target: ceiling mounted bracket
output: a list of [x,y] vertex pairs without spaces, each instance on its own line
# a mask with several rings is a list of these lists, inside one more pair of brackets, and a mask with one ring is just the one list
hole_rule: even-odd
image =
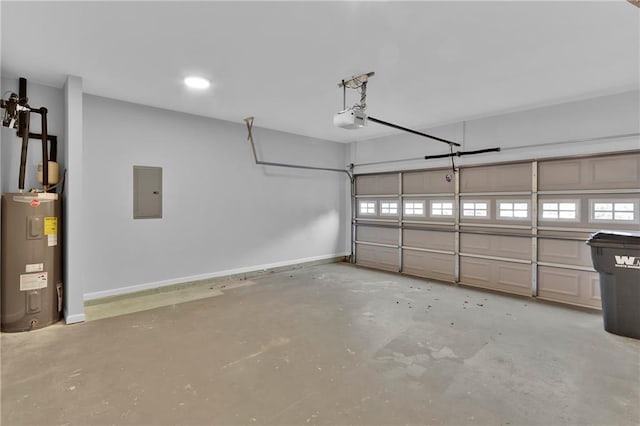
[[[372,117],[368,116],[365,112],[367,107],[366,104],[366,93],[368,80],[376,74],[373,71],[368,73],[362,74],[346,79],[341,80],[338,87],[343,89],[343,110],[334,115],[334,125],[347,129],[355,129],[365,127],[368,120],[389,127],[407,132],[448,144],[451,148],[452,146],[461,147],[459,143],[455,142],[395,124]],[[360,90],[360,103],[348,108],[346,102],[346,88]]]
[[361,74],[347,79],[343,79],[339,84],[338,82],[338,87],[343,89],[343,111],[347,111],[346,100],[346,90],[347,88],[356,90],[360,88],[360,104],[355,105],[350,109],[357,109],[363,112],[366,110],[366,95],[367,83],[369,79],[375,75],[374,71],[369,73]]
[[338,87],[356,89],[362,86],[362,84],[367,82],[369,78],[375,75],[374,71],[360,75],[354,76],[346,80],[344,78],[339,84],[338,82]]

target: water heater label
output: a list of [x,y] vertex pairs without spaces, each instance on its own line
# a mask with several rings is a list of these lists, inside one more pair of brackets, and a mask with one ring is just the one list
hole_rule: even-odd
[[57,235],[53,234],[55,235],[49,235],[47,236],[48,240],[48,245],[49,247],[53,246],[57,246]]
[[57,217],[45,217],[44,220],[44,234],[47,235],[57,235],[58,231],[58,228]]
[[47,286],[47,272],[39,272],[41,273],[25,274],[20,274],[20,290],[23,291],[34,290],[48,287]]
[[44,264],[42,263],[38,263],[40,264],[27,264],[25,269],[27,273],[40,272],[44,270]]

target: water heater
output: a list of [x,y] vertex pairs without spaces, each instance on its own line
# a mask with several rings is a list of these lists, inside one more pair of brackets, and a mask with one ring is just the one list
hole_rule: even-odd
[[[19,94],[12,93],[7,100],[0,99],[0,108],[5,109],[5,115],[1,125],[17,129],[17,134],[22,140],[18,181],[18,192],[2,194],[1,205],[0,268],[0,327],[2,331],[13,332],[30,330],[47,326],[59,320],[62,308],[63,290],[61,264],[61,204],[57,190],[58,184],[57,145],[57,137],[48,134],[47,107],[34,108],[29,105],[26,93],[26,79],[19,78]],[[24,191],[29,139],[40,139],[42,148],[42,160],[38,168],[38,180],[42,185],[42,189],[34,188]],[[41,115],[41,133],[30,132],[30,116],[33,112]]]
[[2,252],[1,269],[0,322],[2,331],[11,332],[25,331],[47,326],[59,320],[62,308],[62,289],[60,233],[60,201],[57,193],[4,193],[1,199],[1,248]]

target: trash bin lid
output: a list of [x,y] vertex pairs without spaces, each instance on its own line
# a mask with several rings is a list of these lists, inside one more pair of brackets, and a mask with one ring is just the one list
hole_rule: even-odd
[[640,231],[636,232],[615,231],[601,230],[591,235],[589,239],[585,242],[589,245],[604,247],[609,247],[632,248],[640,249]]

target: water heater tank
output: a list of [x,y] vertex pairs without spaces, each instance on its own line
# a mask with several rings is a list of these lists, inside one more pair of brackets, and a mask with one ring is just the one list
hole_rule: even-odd
[[47,193],[37,194],[7,193],[2,195],[1,242],[0,323],[2,331],[12,332],[29,330],[44,327],[58,321],[62,308],[62,289],[60,234],[60,201],[57,194]]

